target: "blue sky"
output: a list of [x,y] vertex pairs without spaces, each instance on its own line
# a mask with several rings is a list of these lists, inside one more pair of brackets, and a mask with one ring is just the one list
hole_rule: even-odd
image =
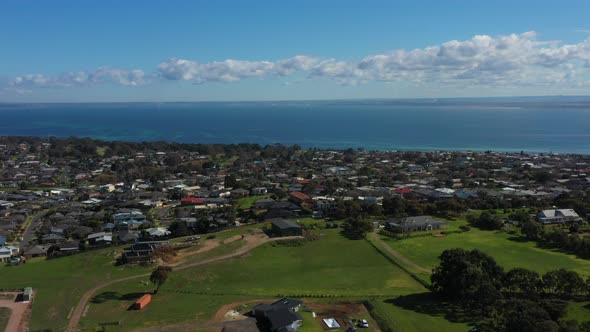
[[590,1],[358,1],[88,1],[21,1],[0,2],[0,101],[48,102],[67,101],[283,100],[288,99],[379,98],[588,94],[590,59]]

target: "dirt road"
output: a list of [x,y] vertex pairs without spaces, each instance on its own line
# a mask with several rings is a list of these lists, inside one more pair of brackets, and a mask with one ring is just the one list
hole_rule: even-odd
[[393,249],[393,248],[383,241],[376,232],[368,234],[375,243],[388,253],[395,257],[395,258],[411,268],[417,272],[422,273],[428,273],[428,274],[432,272],[432,270],[419,265],[409,259]]

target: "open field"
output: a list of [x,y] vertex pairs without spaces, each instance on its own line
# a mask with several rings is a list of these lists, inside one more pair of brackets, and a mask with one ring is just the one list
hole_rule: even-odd
[[590,321],[590,302],[586,301],[587,302],[571,302],[568,306],[568,310],[567,314],[566,319],[571,320],[571,319],[576,320],[581,323],[582,322]]
[[[208,323],[221,306],[234,302],[289,296],[307,298],[309,302],[330,302],[370,300],[376,306],[375,313],[391,327],[404,331],[467,331],[469,319],[452,316],[450,310],[430,299],[425,288],[400,268],[390,262],[365,240],[352,241],[341,236],[338,229],[315,229],[320,239],[297,246],[287,246],[274,243],[268,243],[240,256],[172,272],[169,279],[147,308],[141,312],[127,310],[140,295],[154,290],[147,276],[116,283],[98,290],[93,296],[84,312],[80,325],[84,329],[93,330],[100,323],[116,323],[121,325],[108,326],[108,331],[122,331],[166,325]],[[84,292],[101,283],[122,277],[149,273],[151,268],[113,267],[114,249],[106,249],[49,261],[31,261],[21,267],[0,267],[0,278],[6,288],[31,286],[37,290],[31,329],[49,328],[60,329],[65,326],[69,314]],[[560,267],[573,267],[586,276],[590,271],[590,263],[570,255],[538,248],[533,243],[514,241],[509,234],[472,229],[470,232],[451,234],[444,238],[424,237],[396,240],[383,237],[387,244],[410,259],[425,267],[434,267],[441,250],[454,247],[477,248],[489,253],[507,268],[518,266],[533,268],[540,266],[545,270]],[[187,256],[177,262],[179,268],[230,254],[244,248],[244,241],[235,236],[257,232],[265,225],[251,225],[216,234],[215,239],[205,240],[220,244],[207,251]],[[573,302],[569,314],[582,321],[589,309]],[[323,326],[315,324],[305,324],[303,331],[320,331]],[[304,223],[317,223],[317,220],[299,220]],[[194,249],[201,248],[203,242]]]
[[392,248],[419,265],[433,269],[438,263],[438,257],[444,250],[452,248],[478,249],[492,256],[506,269],[521,267],[533,270],[542,273],[555,269],[563,268],[576,271],[585,276],[590,276],[590,261],[579,258],[574,255],[568,254],[555,250],[540,248],[533,242],[526,242],[516,235],[512,235],[499,231],[483,231],[472,227],[470,231],[462,233],[455,233],[442,237],[428,236],[397,240],[382,236],[382,240],[389,244]]
[[415,332],[427,332],[432,331],[443,332],[470,331],[470,326],[465,322],[469,322],[469,318],[454,317],[449,309],[442,303],[432,300],[429,293],[417,293],[390,299],[378,299],[370,301],[375,307],[373,315],[379,318],[379,322],[383,325],[387,325],[392,331]]
[[[103,289],[97,294],[99,300],[92,300],[87,315],[82,320],[81,325],[90,328],[102,322],[111,320],[125,322],[126,328],[151,326],[163,321],[178,323],[205,320],[212,315],[212,311],[202,306],[209,302],[220,304],[248,298],[275,298],[281,295],[304,297],[333,296],[334,302],[352,298],[361,299],[370,296],[388,295],[392,297],[426,291],[423,287],[404,272],[389,262],[364,240],[352,241],[345,239],[335,230],[322,230],[323,236],[318,240],[295,247],[267,244],[244,256],[184,270],[172,272],[169,279],[144,312],[133,312],[125,310],[141,294],[154,288],[144,278],[116,284]],[[170,306],[165,303],[174,302],[174,319],[169,318]],[[343,249],[348,254],[342,255]]]
[[82,293],[98,283],[125,276],[146,273],[149,269],[138,267],[115,267],[113,263],[122,247],[99,250],[72,256],[51,260],[39,260],[15,267],[0,267],[0,279],[4,289],[15,289],[30,286],[35,290],[36,294],[33,304],[33,315],[30,327],[34,330],[44,328],[50,328],[59,329],[65,327],[68,314],[78,301]]
[[[390,326],[406,331],[467,331],[470,327],[464,322],[452,322],[458,320],[437,308],[438,304],[429,298],[425,289],[407,274],[383,257],[366,241],[352,241],[343,238],[336,229],[317,231],[324,235],[318,240],[295,247],[267,244],[244,256],[195,268],[172,272],[169,279],[145,311],[135,312],[126,310],[140,295],[153,289],[145,278],[116,284],[101,290],[95,297],[81,323],[82,327],[91,329],[101,322],[114,321],[121,322],[121,326],[108,329],[114,331],[170,324],[206,323],[221,305],[245,299],[275,298],[282,295],[302,297],[309,297],[304,301],[325,303],[371,299],[378,313]],[[305,320],[303,331],[323,331],[322,325],[315,321],[309,322],[310,313],[303,313]],[[370,320],[371,326],[375,326],[374,321]]]
[[0,307],[0,330],[4,331],[7,325],[12,312],[10,308],[2,307]]
[[303,246],[291,247],[267,244],[253,251],[250,256],[225,262],[218,262],[196,269],[187,269],[173,275],[163,290],[174,289],[182,289],[199,292],[204,291],[227,294],[263,296],[273,296],[284,294],[294,296],[319,295],[350,296],[407,294],[423,288],[409,276],[380,255],[365,241],[352,241],[344,239],[336,230],[322,230],[322,235],[319,240],[309,242]]

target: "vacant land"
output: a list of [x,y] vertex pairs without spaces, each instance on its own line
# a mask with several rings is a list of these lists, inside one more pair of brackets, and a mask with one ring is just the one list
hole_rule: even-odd
[[7,325],[11,315],[11,309],[9,308],[4,307],[0,307],[0,330],[4,331]]
[[386,237],[382,237],[392,248],[421,266],[432,268],[438,264],[438,258],[442,251],[452,248],[478,249],[492,256],[506,269],[521,267],[533,270],[542,273],[555,269],[563,268],[576,271],[585,276],[590,276],[590,261],[555,250],[546,249],[538,247],[536,243],[524,241],[518,236],[499,231],[484,231],[472,228],[469,232],[455,233],[442,237],[428,236],[397,240]]
[[275,298],[282,295],[302,297],[333,297],[334,301],[388,295],[392,297],[426,291],[423,287],[404,272],[389,262],[364,240],[354,241],[345,239],[335,230],[322,230],[320,239],[296,247],[267,244],[244,256],[184,270],[172,272],[168,281],[145,310],[140,312],[126,310],[138,296],[153,289],[146,278],[119,283],[104,289],[91,301],[89,309],[81,324],[84,328],[91,328],[102,322],[115,321],[121,322],[121,330],[137,327],[146,327],[173,323],[204,322],[223,304],[250,298]]
[[17,267],[0,267],[0,278],[3,288],[10,289],[23,288],[29,286],[35,290],[36,294],[33,304],[33,316],[30,326],[31,330],[50,328],[59,330],[65,327],[69,311],[74,307],[83,293],[97,284],[113,279],[136,274],[147,273],[149,269],[138,267],[114,267],[114,261],[123,247],[100,250],[52,260],[44,260],[31,262]]
[[[112,331],[174,324],[207,323],[222,305],[238,301],[246,301],[254,299],[272,299],[282,295],[301,297],[315,310],[315,305],[323,302],[325,311],[329,314],[330,302],[356,301],[370,299],[376,306],[376,312],[385,323],[402,331],[447,331],[468,330],[469,318],[454,317],[449,309],[439,308],[440,304],[431,299],[426,289],[380,254],[365,240],[353,241],[343,238],[337,229],[317,230],[321,238],[298,246],[284,246],[277,244],[267,244],[244,256],[184,270],[172,272],[168,281],[145,310],[140,312],[127,310],[138,296],[153,290],[153,286],[144,278],[116,284],[101,290],[91,302],[86,315],[82,320],[81,327],[91,329],[104,322],[116,322],[121,325],[110,327]],[[319,321],[309,321],[310,313],[304,313],[306,321],[302,330],[315,332],[324,329]],[[376,326],[373,320],[360,313],[350,317],[369,318],[371,326]],[[339,314],[337,309],[333,315]]]

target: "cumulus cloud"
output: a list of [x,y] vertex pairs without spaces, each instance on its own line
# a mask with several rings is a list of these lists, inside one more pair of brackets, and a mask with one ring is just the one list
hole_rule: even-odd
[[320,60],[312,57],[301,55],[288,59],[274,62],[268,61],[254,61],[228,60],[205,63],[201,63],[185,59],[171,58],[159,64],[158,71],[161,77],[170,80],[191,80],[197,83],[204,83],[209,81],[232,82],[251,77],[280,76],[285,76],[300,72],[304,72],[309,70]]
[[93,71],[70,72],[54,77],[37,74],[16,77],[11,83],[14,88],[25,89],[33,87],[66,87],[108,82],[128,86],[145,85],[147,76],[172,81],[189,81],[196,85],[211,82],[233,82],[254,78],[260,79],[293,76],[296,81],[322,78],[332,80],[339,84],[348,85],[372,81],[385,82],[400,82],[410,84],[437,84],[441,86],[502,85],[538,85],[583,86],[588,85],[588,70],[590,66],[590,37],[577,44],[564,44],[557,41],[539,40],[535,31],[501,36],[478,35],[466,40],[453,40],[437,45],[409,50],[400,49],[366,56],[359,59],[340,59],[301,55],[274,61],[267,60],[251,61],[229,59],[204,63],[188,59],[172,58],[162,61],[157,67],[155,73],[147,75],[142,71],[108,67],[100,67]]
[[452,40],[439,45],[411,50],[398,50],[367,56],[359,60],[324,59],[302,55],[280,61],[250,61],[228,60],[218,62],[200,63],[185,59],[172,58],[161,63],[158,68],[158,72],[161,77],[168,80],[191,80],[198,84],[210,81],[232,82],[251,77],[285,76],[299,73],[308,78],[330,78],[341,84],[353,84],[357,82],[378,81],[391,82],[395,81],[428,82],[439,82],[447,84],[543,84],[553,82],[562,84],[576,79],[575,68],[582,70],[590,65],[590,38],[578,44],[563,45],[555,41],[539,41],[535,32],[525,33],[494,37],[486,35],[477,35],[468,40]]
[[408,79],[413,80],[425,79],[443,81],[453,80],[460,81],[471,81],[488,84],[508,82],[535,83],[544,81],[551,78],[561,77],[558,81],[563,82],[563,75],[572,69],[569,65],[573,65],[580,61],[587,61],[590,54],[589,40],[573,45],[560,45],[556,42],[546,42],[538,41],[534,32],[528,32],[521,34],[514,34],[495,38],[487,35],[478,35],[469,40],[463,41],[450,41],[437,46],[409,51],[400,50],[385,54],[372,55],[361,60],[357,66],[362,70],[361,75],[366,79],[387,81]]
[[11,88],[15,91],[21,90],[24,88],[32,88],[36,87],[47,88],[59,88],[77,86],[81,86],[100,83],[112,83],[127,86],[139,86],[145,84],[145,73],[141,70],[132,70],[120,68],[108,67],[100,67],[92,71],[82,71],[65,73],[58,76],[48,76],[41,74],[29,74],[16,77],[7,84]]

